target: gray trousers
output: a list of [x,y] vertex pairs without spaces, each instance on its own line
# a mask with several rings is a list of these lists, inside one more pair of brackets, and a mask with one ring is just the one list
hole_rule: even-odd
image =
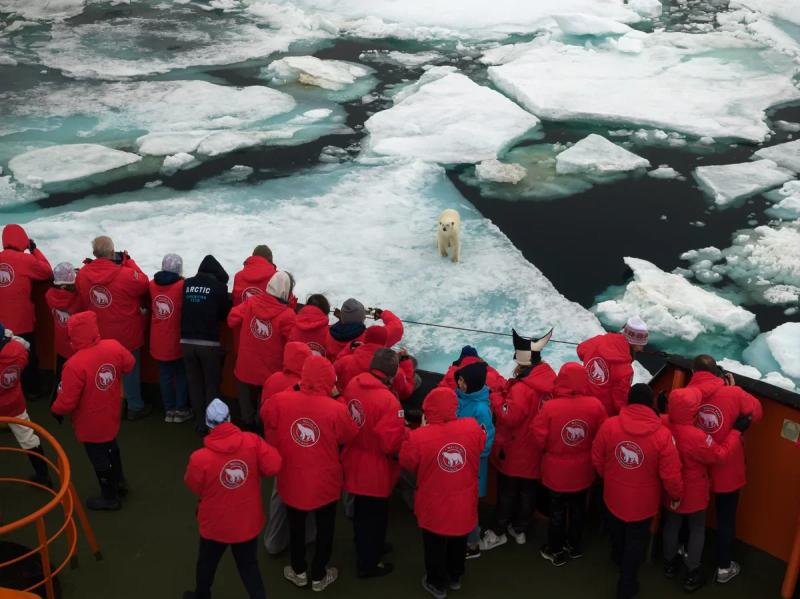
[[686,549],[687,553],[685,560],[686,566],[690,572],[700,567],[705,537],[706,511],[704,510],[688,514],[680,514],[664,509],[663,516],[663,548],[664,558],[669,562],[677,556],[679,545],[679,534],[685,517],[689,530],[689,536]]

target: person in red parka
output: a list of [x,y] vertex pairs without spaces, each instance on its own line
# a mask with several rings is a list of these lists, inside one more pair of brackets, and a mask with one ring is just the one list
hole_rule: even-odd
[[262,386],[269,376],[282,370],[284,347],[295,323],[296,315],[287,303],[292,294],[294,282],[290,273],[281,271],[271,277],[266,289],[267,293],[252,296],[246,301],[231,309],[227,319],[228,326],[238,333],[239,341],[234,372],[239,383],[239,404],[241,421],[245,427],[254,427],[257,411],[257,403],[262,391]]
[[630,390],[627,402],[618,415],[607,419],[599,429],[592,446],[592,463],[604,482],[603,496],[608,513],[608,525],[612,546],[612,560],[621,568],[617,588],[617,599],[629,599],[634,597],[639,593],[638,570],[645,556],[651,519],[659,512],[662,495],[662,486],[673,506],[677,506],[683,495],[680,459],[672,435],[653,409],[653,393],[647,384],[636,384]]
[[[387,327],[375,324],[367,329],[362,342],[356,342],[352,353],[342,352],[334,364],[337,376],[338,387],[341,392],[353,377],[361,373],[369,371],[372,358],[377,350],[386,347],[389,331]],[[400,366],[393,380],[392,387],[400,400],[405,401],[414,393],[415,373],[414,362],[404,349],[399,352]]]
[[52,412],[57,418],[70,415],[77,440],[82,443],[95,470],[102,492],[101,496],[88,498],[86,506],[93,510],[118,510],[121,506],[119,496],[127,492],[119,448],[116,438],[119,432],[122,394],[121,377],[134,369],[135,357],[115,339],[101,339],[97,317],[94,312],[87,311],[76,314],[68,320],[68,335],[75,353],[66,362],[57,396],[51,407]]
[[[693,362],[693,374],[688,386],[699,389],[702,394],[702,401],[695,423],[698,428],[709,435],[717,443],[723,442],[740,416],[750,416],[753,422],[760,421],[763,413],[761,404],[756,398],[736,385],[733,376],[720,370],[712,356],[700,355]],[[711,489],[715,496],[717,519],[717,563],[716,580],[724,584],[740,573],[741,566],[732,559],[732,549],[736,536],[735,529],[739,492],[746,483],[746,472],[744,446],[740,443],[734,446],[726,459],[711,468]]]
[[216,398],[209,405],[206,412],[206,424],[210,431],[203,441],[204,447],[192,452],[184,477],[185,483],[194,494],[199,496],[197,515],[200,537],[196,574],[195,592],[184,592],[183,599],[203,599],[211,597],[211,589],[218,564],[229,544],[249,599],[267,599],[258,565],[257,552],[257,537],[265,523],[261,492],[260,478],[274,476],[280,469],[282,461],[278,452],[257,435],[242,431],[231,423],[227,404]]
[[[484,361],[478,354],[477,349],[471,346],[464,346],[461,351],[459,358],[451,364],[439,384],[455,391],[456,387],[455,376],[455,372],[461,368],[479,361]],[[498,393],[503,391],[506,385],[506,380],[500,373],[487,363],[487,378],[486,383],[492,393]]]
[[[26,406],[26,402],[21,385],[21,374],[27,364],[29,345],[23,338],[14,335],[12,331],[6,328],[0,322],[0,416],[16,418],[20,420],[30,421]],[[39,437],[32,428],[17,424],[9,424],[9,428],[22,449],[44,456],[44,451]],[[29,453],[28,457],[34,470],[34,475],[28,480],[48,486],[52,485],[47,464],[36,456]]]
[[242,270],[236,273],[234,277],[232,299],[233,306],[237,306],[245,301],[250,297],[264,294],[270,280],[277,270],[273,262],[272,250],[267,245],[257,245],[253,251],[252,255],[244,261]]
[[[333,366],[324,357],[312,355],[304,362],[299,390],[287,390],[268,399],[262,412],[266,438],[277,448],[283,459],[283,464],[277,480],[278,492],[286,505],[290,531],[290,543],[291,565],[284,567],[284,578],[301,587],[307,586],[310,578],[312,590],[320,592],[337,579],[338,569],[327,567],[332,551],[337,501],[343,488],[343,475],[339,452],[340,446],[348,444],[357,434],[358,429],[343,404],[331,398],[336,382]],[[309,512],[314,513],[317,529],[315,552],[309,568],[305,556],[305,531],[306,519]]]
[[722,443],[716,443],[711,436],[694,425],[701,405],[702,393],[697,386],[673,390],[669,395],[667,407],[669,415],[663,417],[673,436],[681,459],[684,488],[683,497],[678,508],[665,510],[663,516],[663,531],[664,573],[666,577],[673,578],[678,574],[681,559],[678,554],[680,530],[685,520],[689,531],[685,560],[688,572],[683,587],[686,592],[694,592],[703,586],[706,581],[700,566],[704,543],[706,522],[706,508],[708,504],[710,487],[709,468],[726,460],[734,447],[741,444],[740,435],[750,426],[750,416],[740,415]]
[[184,293],[183,262],[181,256],[174,254],[166,254],[162,260],[162,270],[156,273],[149,284],[151,307],[150,340],[150,353],[158,365],[161,396],[165,411],[165,423],[182,423],[192,419],[192,413],[189,407],[187,380],[181,345],[181,319]]
[[294,327],[289,336],[289,341],[301,341],[308,344],[313,352],[328,358],[332,361],[336,358],[327,355],[326,343],[328,335],[330,304],[323,294],[312,294],[307,300],[305,305],[298,312]]
[[547,542],[540,551],[542,556],[556,566],[564,565],[568,558],[575,559],[582,556],[581,545],[586,510],[587,492],[595,478],[591,457],[592,443],[600,427],[607,417],[606,410],[597,398],[592,396],[587,373],[579,362],[567,362],[560,368],[554,387],[553,398],[543,405],[533,422],[533,432],[537,446],[542,453],[541,465],[542,481],[550,496],[550,516]]
[[53,271],[54,277],[54,286],[46,291],[45,298],[52,315],[54,326],[54,347],[56,354],[56,364],[54,386],[51,399],[54,399],[63,368],[64,363],[74,352],[69,342],[67,331],[67,324],[70,317],[83,309],[81,299],[75,288],[76,275],[77,271],[71,263],[63,262],[56,265]]
[[77,275],[76,286],[84,308],[95,313],[102,338],[116,340],[134,355],[136,365],[122,381],[128,408],[127,416],[128,420],[137,420],[151,414],[152,405],[142,400],[140,378],[141,348],[144,344],[144,330],[143,301],[149,289],[149,278],[125,252],[115,252],[114,244],[110,237],[100,236],[92,241],[94,260],[86,260]]
[[426,574],[422,581],[423,588],[437,599],[445,599],[447,588],[458,591],[465,568],[467,534],[477,527],[480,456],[486,442],[486,435],[474,417],[456,418],[458,400],[454,391],[438,386],[428,394],[423,403],[423,422],[421,427],[410,432],[400,451],[399,457],[400,467],[416,475],[414,509],[419,526],[422,530]]
[[31,296],[31,289],[33,281],[46,281],[52,277],[51,265],[32,239],[29,239],[24,229],[18,224],[9,224],[4,226],[2,234],[3,249],[0,253],[0,321],[17,335],[25,339],[31,347],[28,364],[22,374],[22,383],[26,393],[35,397],[41,392],[39,378],[37,357],[34,334],[35,312]]
[[[300,342],[287,342],[284,349],[283,368],[280,372],[276,372],[270,375],[264,384],[262,390],[260,410],[263,410],[266,400],[278,393],[291,388],[299,384],[301,376],[302,368],[306,359],[312,355],[312,351],[306,343]],[[263,414],[260,419],[263,421]]]
[[389,510],[388,499],[399,477],[399,468],[395,458],[406,435],[404,410],[390,386],[400,364],[397,354],[389,348],[380,348],[373,356],[369,371],[355,376],[349,383],[340,398],[346,406],[353,421],[359,429],[357,436],[343,449],[344,489],[354,497],[354,514],[353,521],[358,577],[365,578],[387,575],[393,570],[392,564],[381,561],[388,524]]
[[497,472],[497,502],[495,512],[495,525],[484,534],[480,544],[480,550],[489,550],[507,542],[507,533],[513,537],[518,544],[524,544],[534,507],[536,480],[540,478],[540,454],[534,440],[531,424],[542,406],[552,395],[556,375],[551,366],[542,360],[541,353],[552,334],[552,330],[539,340],[524,339],[512,331],[517,366],[504,391],[491,396],[492,410],[495,420],[496,433],[491,458]]
[[627,322],[621,333],[609,333],[593,337],[578,345],[576,351],[579,358],[583,363],[587,371],[592,389],[592,396],[597,397],[606,408],[609,416],[616,415],[626,402],[633,379],[633,370],[632,365],[635,353],[642,351],[648,340],[648,330],[646,325],[639,317],[632,317]]
[[394,313],[386,309],[374,308],[366,309],[361,302],[353,298],[348,298],[334,314],[338,321],[329,327],[328,335],[326,343],[327,354],[331,361],[335,361],[343,351],[350,353],[353,342],[362,342],[366,330],[365,321],[368,313],[376,320],[381,320],[387,329],[386,347],[392,347],[401,341],[404,331],[403,323]]

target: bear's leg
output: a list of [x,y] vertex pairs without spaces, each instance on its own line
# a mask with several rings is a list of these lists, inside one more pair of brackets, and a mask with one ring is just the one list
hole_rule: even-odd
[[445,240],[440,233],[437,237],[437,246],[441,257],[447,257],[448,253],[447,248],[447,244]]
[[452,262],[459,262],[460,258],[460,244],[457,239],[452,241],[452,251],[451,258]]

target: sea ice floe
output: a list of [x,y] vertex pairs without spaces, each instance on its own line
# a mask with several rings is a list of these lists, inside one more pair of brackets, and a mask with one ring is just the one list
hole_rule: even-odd
[[750,365],[744,364],[734,359],[726,358],[717,361],[717,364],[726,371],[741,375],[752,379],[761,381],[790,391],[794,391],[796,387],[795,383],[790,379],[775,371],[762,375],[760,370]]
[[789,220],[800,219],[800,181],[794,180],[786,183],[778,190],[774,190],[764,195],[767,199],[774,202],[765,212],[771,217]]
[[585,36],[621,35],[632,31],[631,27],[611,19],[589,15],[576,13],[570,14],[558,14],[553,17],[560,30],[566,35]]
[[800,173],[800,140],[796,140],[762,148],[754,153],[753,159],[767,159],[772,161],[779,166],[790,170],[796,173]]
[[650,167],[649,161],[619,146],[597,134],[591,134],[556,156],[556,173],[561,174],[571,174],[606,175],[627,172]]
[[553,40],[537,40],[504,56],[501,50],[493,50],[492,62],[506,61],[488,69],[490,79],[503,91],[540,118],[555,120],[587,120],[618,124],[647,126],[684,132],[692,135],[763,141],[770,132],[765,122],[765,110],[774,105],[800,98],[800,93],[791,79],[795,68],[790,60],[749,39],[725,33],[691,34],[665,32],[649,34],[634,32],[600,45],[569,45]]
[[792,380],[795,385],[800,385],[800,322],[787,322],[768,332],[760,334],[747,348],[743,353],[744,358],[763,372],[777,371]]
[[[296,275],[298,297],[321,291],[337,306],[348,297],[396,311],[398,315],[412,320],[508,332],[512,326],[524,334],[541,334],[554,325],[558,340],[578,341],[603,331],[598,321],[589,311],[563,297],[535,266],[531,265],[496,226],[479,214],[452,186],[441,167],[428,163],[414,162],[376,166],[343,165],[330,172],[320,172],[232,186],[207,183],[185,192],[162,187],[113,196],[80,200],[60,214],[43,216],[25,224],[26,230],[43,246],[51,247],[50,260],[81,262],[98,230],[111,236],[119,249],[127,249],[148,274],[159,270],[163,254],[172,250],[183,255],[186,273],[193,272],[205,254],[213,253],[231,274],[236,271],[254,246],[268,239],[278,266]],[[420,358],[420,367],[443,371],[464,344],[476,345],[483,356],[509,372],[512,352],[511,339],[408,324],[403,345]],[[436,252],[434,226],[439,214],[445,208],[458,208],[462,219],[462,261],[457,264],[441,259]],[[553,366],[576,359],[572,346],[551,343],[544,354]],[[303,252],[298,250],[299,239],[314,240]],[[352,218],[360,213],[370,218]]]
[[657,168],[652,170],[647,173],[650,177],[658,179],[683,179],[683,176],[677,171],[673,168],[666,165],[662,165]]
[[752,162],[723,165],[703,166],[695,168],[694,175],[701,187],[714,201],[717,206],[724,207],[736,201],[779,186],[794,178],[794,172],[781,167],[771,160],[762,159]]
[[131,171],[126,168],[143,160],[139,155],[117,150],[96,144],[66,144],[35,149],[14,157],[9,163],[9,169],[16,179],[20,182],[48,193],[71,190],[88,183],[97,184],[98,180],[105,182],[129,176]]
[[167,156],[164,159],[161,168],[161,173],[170,176],[181,170],[185,170],[200,164],[191,154],[181,152],[176,154]]
[[354,63],[337,60],[324,60],[311,56],[288,56],[272,62],[263,72],[266,76],[271,78],[273,83],[278,85],[292,82],[324,89],[333,92],[348,92],[344,98],[340,93],[337,99],[346,100],[358,98],[369,92],[374,86],[376,80],[372,77],[373,69]]
[[492,89],[479,85],[464,75],[433,68],[424,75],[431,78],[408,93],[404,90],[395,95],[395,106],[372,115],[364,124],[369,134],[367,146],[374,154],[410,157],[443,164],[472,163],[497,157],[498,152],[537,125],[538,119]]
[[645,18],[657,18],[662,14],[663,6],[659,0],[628,0],[627,6]]
[[633,279],[617,297],[599,302],[593,309],[603,323],[610,327],[621,327],[631,315],[638,315],[646,322],[656,342],[666,340],[683,345],[698,344],[692,351],[698,352],[701,344],[719,344],[725,339],[749,340],[759,332],[754,314],[734,304],[730,301],[712,292],[692,284],[682,276],[665,272],[650,262],[626,256],[625,263],[633,272]]
[[483,161],[476,165],[475,170],[477,176],[480,180],[501,183],[517,184],[527,175],[527,170],[522,166],[518,164],[501,162],[495,159],[489,159]]

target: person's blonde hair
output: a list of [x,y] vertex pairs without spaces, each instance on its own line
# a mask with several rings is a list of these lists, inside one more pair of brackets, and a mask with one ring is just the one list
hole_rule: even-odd
[[97,236],[92,242],[93,255],[97,258],[104,258],[111,259],[114,255],[115,249],[113,240],[107,236]]

